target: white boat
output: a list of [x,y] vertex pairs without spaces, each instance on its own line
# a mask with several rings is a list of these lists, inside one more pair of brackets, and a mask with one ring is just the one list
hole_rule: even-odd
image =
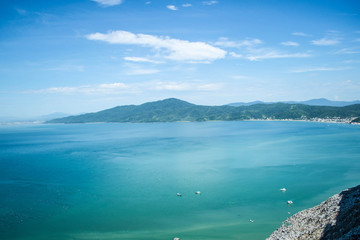
[[289,205],[293,204],[293,201],[289,200],[290,201],[287,201],[288,206]]
[[255,221],[251,219],[250,218],[250,222],[253,223]]
[[200,195],[202,193],[199,191],[197,191],[194,193]]
[[177,193],[177,196],[181,197],[182,195],[179,193]]
[[286,192],[287,189],[285,188],[281,188],[280,191],[285,192]]

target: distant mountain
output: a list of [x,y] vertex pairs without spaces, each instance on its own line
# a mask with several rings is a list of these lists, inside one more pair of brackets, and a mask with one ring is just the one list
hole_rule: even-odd
[[251,102],[241,102],[226,104],[229,106],[236,106],[234,107],[241,106],[249,106],[257,104],[272,104],[276,102],[269,102],[257,101],[253,101]]
[[[305,101],[282,101],[279,103],[299,104],[303,104],[313,106],[329,106],[340,107],[352,105],[356,104],[360,104],[360,100],[352,101],[333,101],[323,98],[319,98],[321,99],[313,99]],[[251,102],[240,102],[227,104],[230,106],[250,106],[256,104],[269,104],[278,103],[276,102],[266,102],[258,101],[255,101]]]
[[241,106],[237,107],[225,105],[226,106],[205,106],[192,104],[175,98],[171,98],[159,101],[146,103],[139,105],[132,105],[120,106],[94,113],[89,113],[80,115],[54,119],[46,122],[49,123],[78,123],[101,122],[163,122],[186,121],[206,121],[219,120],[223,121],[257,119],[302,119],[325,118],[355,118],[360,116],[360,104],[343,107],[321,106],[312,106],[300,104],[275,103],[271,104],[257,104],[249,106]]

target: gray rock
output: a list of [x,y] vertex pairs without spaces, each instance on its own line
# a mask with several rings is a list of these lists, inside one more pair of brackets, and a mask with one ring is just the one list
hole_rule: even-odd
[[345,190],[338,194],[336,194],[320,204],[312,208],[304,210],[294,215],[283,222],[282,226],[272,233],[267,240],[336,240],[360,240],[360,185],[346,190]]

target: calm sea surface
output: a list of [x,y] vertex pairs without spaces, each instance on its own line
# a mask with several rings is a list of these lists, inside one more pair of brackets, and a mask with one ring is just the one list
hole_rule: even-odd
[[[118,239],[141,240],[171,240],[175,237],[185,240],[203,239],[246,240],[264,239],[292,214],[318,204],[343,189],[360,184],[360,126],[353,125],[300,122],[253,122],[160,123],[140,124],[97,124],[0,126],[0,239],[43,240],[113,240]],[[295,203],[289,206],[285,203],[290,199]],[[288,191],[282,192],[278,189],[286,187]],[[201,190],[201,194],[194,193]]]

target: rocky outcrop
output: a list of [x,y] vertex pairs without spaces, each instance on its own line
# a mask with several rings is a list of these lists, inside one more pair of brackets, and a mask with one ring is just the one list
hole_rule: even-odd
[[267,240],[349,240],[360,240],[360,184],[359,186],[342,191],[342,192],[331,197],[322,203],[310,209],[303,210],[284,221],[281,227],[274,231]]

